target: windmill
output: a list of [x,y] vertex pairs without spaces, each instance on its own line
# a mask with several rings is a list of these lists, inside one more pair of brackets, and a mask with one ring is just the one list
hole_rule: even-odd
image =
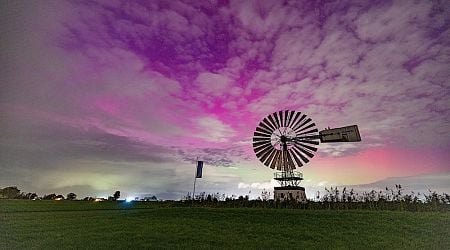
[[305,189],[299,185],[303,178],[303,174],[294,170],[303,166],[313,157],[319,143],[354,142],[362,141],[361,140],[357,125],[328,129],[320,131],[316,128],[316,124],[302,112],[286,110],[273,113],[264,118],[255,129],[253,140],[253,148],[257,158],[266,166],[279,171],[274,173],[274,179],[279,182],[280,186],[275,188],[273,197],[277,200],[287,200],[306,201]]

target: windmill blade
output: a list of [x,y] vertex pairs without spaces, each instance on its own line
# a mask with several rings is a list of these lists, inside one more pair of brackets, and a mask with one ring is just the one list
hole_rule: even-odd
[[256,131],[263,133],[265,133],[269,136],[271,136],[272,132],[262,128],[263,127],[258,127],[257,126]]
[[319,145],[319,142],[318,141],[310,140],[303,140],[296,138],[296,140],[294,141],[299,142],[306,143],[315,145]]
[[260,122],[259,126],[262,128],[263,128],[271,133],[273,133],[274,129],[273,129],[268,126],[263,122]]
[[277,126],[273,118],[272,119],[272,115],[269,115],[268,118],[273,126],[274,128],[275,131],[279,126]]
[[296,142],[297,144],[303,147],[308,149],[309,150],[316,152],[317,150],[317,148],[315,147],[310,146],[302,143],[300,142]]
[[267,162],[264,162],[265,165],[269,167],[271,166],[271,163],[273,160],[277,151],[278,150],[273,149],[270,154],[266,161]]
[[301,112],[296,112],[295,116],[290,126],[288,126],[292,129],[294,128],[297,122],[298,117],[300,116]]
[[297,127],[301,127],[299,126],[302,121],[306,118],[306,116],[304,113],[300,118],[295,124],[295,125],[291,128],[295,131]]
[[296,168],[291,155],[289,151],[286,152],[286,153],[288,161],[288,165],[290,168],[290,170],[292,170]]
[[272,146],[270,149],[270,150],[267,151],[262,154],[260,158],[259,158],[261,162],[264,162],[272,151],[275,150]]
[[296,163],[298,167],[302,167],[303,165],[298,156],[297,157],[292,149],[289,151],[288,151],[289,153]]
[[318,129],[316,128],[311,130],[297,134],[299,135],[303,135],[311,133],[317,133],[318,131]]
[[256,154],[257,153],[264,149],[264,148],[268,147],[272,147],[272,145],[270,142],[268,143],[256,146],[254,146],[254,150]]
[[289,110],[285,110],[285,121],[284,126],[287,127],[288,127],[289,121]]
[[270,133],[269,135],[264,133],[265,134],[258,132],[254,132],[254,136],[257,137],[257,136],[262,137],[266,137],[270,138]]
[[285,117],[283,117],[283,111],[279,111],[279,115],[281,127],[286,127],[284,125]]
[[253,145],[254,148],[256,148],[263,145],[271,145],[270,139],[269,141],[254,142]]
[[278,117],[277,112],[274,112],[273,115],[275,119],[277,127],[277,129],[281,127],[280,124]]
[[298,130],[308,123],[311,122],[311,119],[309,118],[307,119],[300,124],[302,125],[300,125],[296,128],[294,130],[296,133],[297,131]]
[[302,152],[300,152],[295,146],[291,149],[293,149],[293,153],[294,151],[295,153],[305,164],[309,162],[309,159],[304,156]]
[[275,169],[279,155],[280,155],[280,151],[276,150],[276,152],[273,160],[270,166],[270,168]]
[[291,124],[293,120],[295,111],[290,111],[288,122],[287,127],[291,127]]
[[265,141],[270,142],[270,138],[266,137],[253,137],[253,142]]
[[283,158],[284,154],[283,156],[283,151],[280,151],[280,152],[277,162],[277,170],[280,170],[278,171],[282,170],[282,166]]
[[259,152],[254,151],[256,152],[256,156],[260,159],[262,156],[263,155],[273,147],[270,146],[262,146],[260,150],[259,151]]
[[297,144],[294,144],[295,149],[296,148],[304,154],[305,154],[310,158],[312,158],[314,155],[310,152],[306,150],[302,147]]
[[301,128],[303,129],[298,130],[298,134],[299,133],[310,128],[314,127],[316,124],[314,123],[309,124],[308,126]]
[[263,119],[264,124],[270,127],[273,132],[275,129],[276,129],[270,121],[266,118]]

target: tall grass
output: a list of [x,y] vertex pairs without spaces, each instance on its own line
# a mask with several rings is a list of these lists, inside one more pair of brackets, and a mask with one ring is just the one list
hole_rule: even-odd
[[396,185],[395,188],[387,188],[382,191],[377,191],[373,190],[359,194],[352,189],[349,190],[345,187],[341,189],[335,187],[325,188],[325,194],[321,197],[318,195],[315,200],[309,200],[305,203],[293,201],[280,201],[267,199],[263,192],[262,197],[255,200],[249,200],[248,196],[233,196],[229,197],[222,194],[208,194],[202,193],[193,200],[187,195],[186,200],[177,202],[174,201],[174,205],[188,206],[213,207],[236,207],[279,208],[312,209],[313,210],[321,210],[325,209],[336,210],[363,209],[372,210],[409,211],[450,211],[450,195],[445,193],[439,194],[434,191],[429,190],[429,194],[423,194],[412,192],[406,194],[400,185]]

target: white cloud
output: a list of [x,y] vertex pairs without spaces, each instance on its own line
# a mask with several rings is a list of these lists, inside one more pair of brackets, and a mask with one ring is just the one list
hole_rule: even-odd
[[199,133],[195,136],[203,139],[210,142],[226,142],[232,137],[236,134],[234,130],[229,125],[224,123],[218,119],[214,117],[203,117],[196,120],[195,122],[199,131]]

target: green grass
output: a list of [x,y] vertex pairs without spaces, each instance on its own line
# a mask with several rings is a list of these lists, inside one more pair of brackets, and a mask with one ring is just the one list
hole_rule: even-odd
[[267,249],[300,248],[323,249],[450,249],[450,212],[404,212],[353,210],[342,211],[324,210],[264,209],[254,208],[212,208],[162,207],[157,203],[143,203],[133,204],[109,202],[98,203],[75,201],[0,201],[0,249],[118,249],[141,248],[183,248]]

